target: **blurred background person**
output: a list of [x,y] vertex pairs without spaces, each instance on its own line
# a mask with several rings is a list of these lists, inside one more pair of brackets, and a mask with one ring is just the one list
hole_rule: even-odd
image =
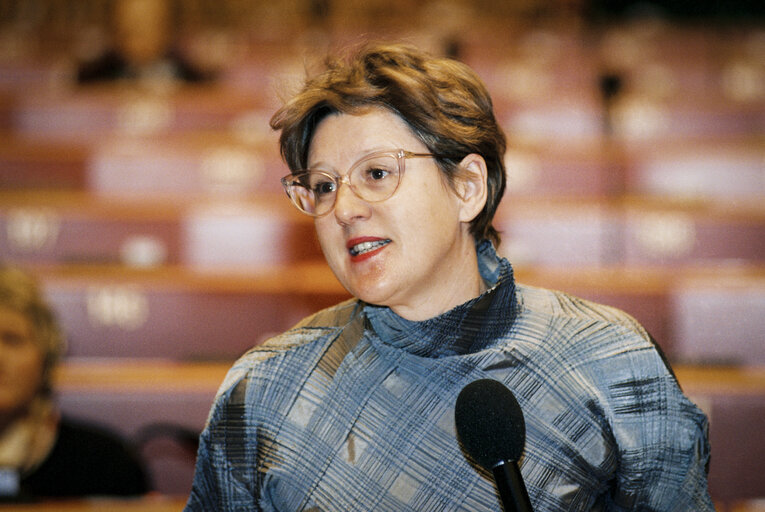
[[107,51],[95,59],[84,63],[78,68],[77,79],[79,83],[89,83],[124,80],[157,81],[204,82],[212,78],[211,74],[201,69],[184,56],[176,47],[173,26],[173,11],[171,2],[167,0],[116,0],[112,7],[113,43]]
[[33,278],[19,269],[0,265],[0,501],[31,500],[39,498],[99,495],[141,495],[149,490],[146,474],[140,461],[127,444],[104,430],[62,417],[53,400],[52,373],[62,351],[63,338],[54,315],[41,294]]

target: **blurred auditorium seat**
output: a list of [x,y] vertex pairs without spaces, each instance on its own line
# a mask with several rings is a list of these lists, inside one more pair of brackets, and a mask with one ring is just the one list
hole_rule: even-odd
[[205,359],[214,360],[235,358],[266,337],[286,330],[306,315],[344,299],[347,295],[325,264],[305,264],[266,266],[247,272],[197,272],[179,267],[155,269],[127,269],[123,267],[39,267],[38,272],[47,297],[59,315],[68,337],[68,357],[158,358],[174,360]]
[[620,258],[619,236],[619,211],[606,199],[558,199],[549,197],[531,198],[509,197],[500,204],[495,219],[495,225],[503,237],[499,251],[516,264],[530,264],[544,266],[566,265],[585,266],[606,265],[618,262]]
[[511,142],[504,159],[507,177],[506,202],[510,202],[516,198],[536,198],[540,199],[560,197],[568,198],[577,197],[587,198],[616,196],[623,192],[626,163],[620,150],[600,141],[594,140],[577,143],[564,142],[554,143],[547,141],[535,144],[526,144]]
[[494,223],[504,235],[500,251],[518,264],[557,265],[616,265],[635,266],[660,265],[756,264],[765,262],[765,209],[755,204],[735,204],[722,202],[673,200],[643,197],[600,198],[508,197],[500,204]]
[[[55,58],[47,58],[34,55],[28,50],[11,50],[12,55],[0,55],[0,91],[17,94],[27,92],[31,90],[38,91],[51,90],[68,83],[71,77],[66,62]],[[23,36],[19,36],[18,44],[24,44]]]
[[88,145],[80,142],[61,142],[24,138],[6,133],[0,137],[0,190],[49,189],[61,189],[84,190],[88,182],[87,170],[90,152]]
[[192,481],[198,446],[200,428],[181,425],[177,423],[156,422],[143,425],[134,436],[135,442],[141,456],[147,463],[149,474],[154,488],[160,490],[163,495],[188,495]]
[[765,365],[765,277],[765,273],[761,270],[747,272],[736,268],[727,269],[720,267],[713,274],[690,276],[680,281],[673,287],[670,305],[673,331],[675,339],[675,355],[680,360],[710,364]]
[[739,501],[735,502],[727,508],[721,509],[718,508],[718,512],[765,512],[765,498],[755,498],[751,500]]
[[[629,151],[625,188],[633,194],[667,198],[680,198],[700,200],[753,202],[765,197],[765,140],[747,136],[731,141],[712,139],[688,140],[679,144],[655,142],[648,145],[640,145]],[[765,108],[762,109],[763,123],[759,133],[765,133]]]
[[628,265],[654,264],[663,265],[698,264],[765,263],[765,210],[762,205],[749,202],[719,201],[685,201],[681,198],[643,198],[639,199],[627,199],[624,203],[623,248],[622,261]]
[[765,446],[762,442],[762,433],[765,429],[765,371],[762,366],[741,368],[737,367],[682,366],[676,364],[675,369],[679,381],[684,390],[708,415],[710,427],[711,460],[709,482],[710,493],[716,501],[734,506],[738,501],[753,500],[747,508],[743,503],[738,510],[758,510],[756,499],[764,496],[765,481]]
[[638,17],[630,21],[605,25],[596,41],[597,59],[602,67],[623,77],[625,91],[632,94],[659,99],[692,98],[696,100],[716,96],[709,79],[713,71],[713,53],[720,40],[715,31],[668,23],[659,17]]
[[207,130],[211,131],[232,129],[244,117],[262,109],[263,103],[260,95],[240,93],[217,86],[194,86],[174,87],[164,90],[154,91],[114,84],[100,86],[94,86],[18,95],[12,107],[11,116],[11,130],[21,136],[69,141],[99,140],[106,136],[152,136],[160,134]]
[[[289,172],[279,157],[276,137],[267,128],[267,120],[248,121],[245,116],[236,124],[216,131],[134,136],[105,135],[99,142],[11,136],[0,139],[0,189],[9,190],[43,189],[78,190],[110,195],[185,195],[189,194],[232,197],[250,197],[265,193],[283,193],[278,179]],[[251,127],[255,122],[262,123],[257,128]]]
[[100,265],[122,263],[133,266],[152,266],[181,263],[183,251],[183,204],[179,201],[140,200],[121,198],[99,198],[86,192],[23,191],[19,192],[0,192],[0,259],[17,262],[59,264],[75,263]]
[[739,137],[745,137],[762,131],[764,115],[762,109],[753,109],[749,106],[732,103],[722,100],[708,100],[701,102],[683,98],[672,100],[656,99],[638,96],[622,98],[614,112],[615,132],[625,143],[639,145],[653,142],[673,140],[679,143],[694,139],[715,138],[734,140]]
[[0,91],[0,132],[7,133],[12,129],[12,114],[13,96],[1,90]]
[[[263,266],[248,272],[212,271],[196,272],[175,267],[150,270],[129,270],[112,267],[38,267],[46,292],[60,316],[69,338],[69,355],[73,357],[138,357],[176,359],[233,358],[268,335],[283,331],[304,316],[347,296],[324,263],[296,263],[288,266]],[[673,361],[751,364],[761,364],[765,361],[762,318],[764,290],[762,270],[739,270],[725,281],[713,267],[692,270],[610,267],[549,268],[518,265],[516,271],[519,282],[561,290],[623,309],[640,321]]]
[[547,267],[518,265],[515,269],[517,279],[521,283],[565,291],[584,298],[623,309],[638,320],[665,352],[672,363],[711,364],[752,366],[765,365],[765,315],[765,269],[762,265],[725,267],[720,265],[671,267],[651,266],[607,266]]
[[283,195],[254,195],[247,201],[215,197],[150,194],[95,195],[85,192],[24,191],[0,193],[0,258],[18,262],[35,263],[123,264],[138,267],[151,267],[182,264],[202,268],[251,268],[266,264],[286,264],[292,262],[321,259],[321,254],[311,220],[295,211]]
[[496,114],[499,122],[510,136],[524,142],[539,144],[543,143],[554,144],[556,140],[583,141],[597,140],[601,136],[603,129],[603,109],[598,99],[555,97],[533,101],[498,106]]
[[518,283],[567,292],[579,297],[622,309],[627,312],[639,322],[668,356],[673,360],[675,351],[669,306],[673,283],[672,274],[660,269],[644,267],[624,268],[620,267],[584,266],[579,265],[573,268],[562,265],[555,267],[527,266],[513,266]]
[[597,80],[598,76],[598,64],[591,50],[584,45],[575,25],[554,27],[537,27],[521,24],[506,23],[498,29],[497,37],[486,38],[484,26],[473,32],[462,32],[459,39],[459,57],[480,75],[489,90],[498,112],[503,112],[512,105],[534,105],[546,101],[563,99],[573,103],[587,103],[598,100]]
[[284,265],[296,262],[324,260],[316,237],[312,219],[297,212],[283,195],[272,198],[261,197],[249,202],[199,203],[189,208],[183,220],[184,247],[183,260],[189,267],[201,269],[248,269],[271,265]]
[[266,140],[251,141],[233,130],[229,131],[186,133],[144,138],[117,138],[101,143],[91,153],[88,169],[88,186],[93,193],[113,195],[202,195],[224,197],[251,197],[266,193],[282,193],[279,178],[288,173],[288,169],[280,159],[276,137],[269,134],[262,135]]
[[271,111],[275,111],[279,104],[279,94],[294,87],[296,80],[302,79],[307,69],[311,69],[325,57],[329,51],[322,37],[322,42],[317,45],[315,40],[310,40],[306,45],[297,40],[286,44],[282,41],[264,40],[250,47],[246,56],[237,59],[224,69],[219,79],[221,84],[236,91],[248,92],[260,96]]

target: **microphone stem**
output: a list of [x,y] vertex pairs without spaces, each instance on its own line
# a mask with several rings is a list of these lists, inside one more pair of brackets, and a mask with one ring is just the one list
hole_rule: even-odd
[[533,512],[527,492],[517,463],[510,461],[503,461],[492,468],[493,473],[501,501],[505,512]]

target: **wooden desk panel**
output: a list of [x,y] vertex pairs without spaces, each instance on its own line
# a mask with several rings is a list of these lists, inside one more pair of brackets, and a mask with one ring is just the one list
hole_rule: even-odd
[[283,194],[279,179],[290,171],[279,156],[277,136],[267,130],[267,119],[262,119],[263,126],[253,127],[254,133],[250,134],[220,128],[216,131],[184,133],[175,132],[169,135],[137,138],[119,137],[106,141],[93,150],[88,169],[89,189],[99,194],[132,196],[141,195],[196,196],[218,198],[250,198],[265,194]]
[[235,358],[268,336],[282,332],[307,315],[340,301],[348,296],[324,264],[264,267],[257,271],[230,273],[197,272],[186,269],[133,270],[122,268],[39,269],[46,294],[59,315],[68,339],[68,354],[72,356],[139,357],[181,359]]
[[298,213],[283,194],[251,197],[245,200],[171,196],[104,196],[73,192],[0,192],[0,258],[21,263],[74,264],[123,264],[142,267],[184,264],[195,267],[226,269],[237,267],[251,268],[264,265],[285,264],[322,258],[311,219]]
[[562,142],[555,144],[524,144],[523,140],[515,141],[511,139],[509,146],[504,158],[507,176],[506,195],[505,203],[512,202],[517,198],[537,197],[541,202],[551,198],[586,198],[600,197],[607,198],[616,196],[622,192],[625,186],[624,170],[627,164],[619,151],[597,139],[578,142]]
[[100,140],[107,136],[154,136],[162,134],[195,131],[223,131],[234,128],[247,116],[266,108],[270,111],[272,107],[264,105],[264,99],[252,92],[244,93],[228,88],[216,86],[184,86],[174,89],[153,91],[119,84],[109,84],[76,88],[47,93],[43,92],[19,96],[13,107],[12,130],[20,135],[57,140]]
[[154,200],[134,200],[122,198],[99,198],[86,193],[70,192],[37,192],[0,193],[0,259],[22,263],[69,263],[112,264],[122,263],[139,266],[150,266],[180,263],[182,256],[182,231],[183,205],[177,202]]
[[518,197],[506,199],[501,203],[495,216],[494,224],[503,238],[498,251],[515,265],[546,266],[555,267],[566,266],[589,267],[617,264],[621,257],[619,240],[620,224],[619,210],[607,199],[563,199]]
[[704,137],[697,140],[690,140],[680,144],[661,143],[638,145],[628,150],[624,160],[630,164],[626,168],[626,185],[630,193],[665,198],[728,201],[756,201],[765,195],[765,181],[762,176],[765,165],[765,144],[760,131],[752,131],[751,136],[736,137],[731,140]]
[[675,355],[683,361],[757,365],[765,365],[765,275],[720,271],[718,276],[694,277],[680,281],[673,287],[670,306],[675,345]]
[[636,94],[622,99],[614,110],[614,130],[617,137],[629,146],[633,145],[642,146],[653,143],[666,143],[670,141],[677,143],[688,144],[699,139],[723,138],[730,140],[762,134],[763,111],[746,104],[741,104],[722,98],[711,98],[701,101],[697,98],[682,97],[674,99],[658,98],[643,94]]
[[[709,482],[713,498],[719,502],[733,503],[762,497],[765,486],[765,445],[762,441],[762,434],[765,430],[765,366],[738,367],[732,366],[724,367],[678,366],[674,369],[685,392],[707,413],[710,423],[710,441],[712,452]],[[757,501],[733,510],[759,510],[755,507]]]
[[757,202],[670,201],[672,200],[628,198],[623,202],[623,262],[628,265],[677,265],[727,263],[740,264],[744,262],[758,263],[765,261],[765,209]]
[[61,142],[15,137],[10,132],[3,132],[0,136],[0,189],[9,190],[40,189],[54,189],[85,190],[88,181],[87,168],[90,150],[86,144],[71,142]]

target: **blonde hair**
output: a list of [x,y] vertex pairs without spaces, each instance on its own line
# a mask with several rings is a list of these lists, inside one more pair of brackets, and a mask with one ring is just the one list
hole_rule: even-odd
[[16,311],[28,319],[33,329],[34,339],[43,355],[43,372],[42,393],[49,396],[52,391],[51,374],[63,351],[65,342],[55,315],[43,296],[35,279],[30,275],[19,268],[0,264],[0,306]]

